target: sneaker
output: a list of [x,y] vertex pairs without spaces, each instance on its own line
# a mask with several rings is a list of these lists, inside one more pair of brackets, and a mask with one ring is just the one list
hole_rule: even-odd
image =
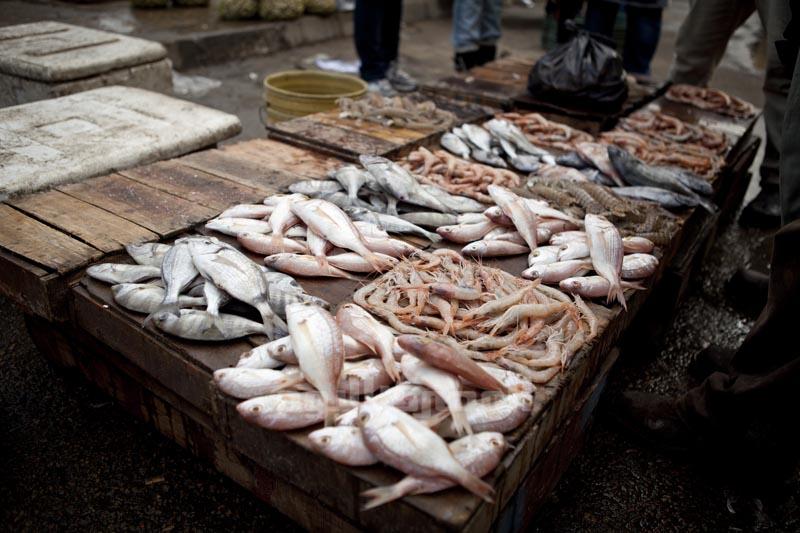
[[397,93],[387,78],[371,82],[368,82],[367,86],[367,90],[370,92],[377,93],[385,97],[392,97],[397,95]]
[[739,224],[744,227],[771,229],[780,227],[781,218],[780,205],[780,198],[779,191],[777,187],[762,188],[762,189],[756,197],[743,210],[739,219]]
[[479,50],[471,50],[473,51],[459,52],[455,53],[454,58],[454,67],[457,72],[466,72],[479,65]]
[[410,74],[399,68],[397,61],[393,61],[390,65],[385,77],[394,89],[399,92],[412,92],[418,90],[418,83]]
[[497,55],[497,49],[496,45],[481,45],[477,52],[477,65],[480,66],[495,60]]

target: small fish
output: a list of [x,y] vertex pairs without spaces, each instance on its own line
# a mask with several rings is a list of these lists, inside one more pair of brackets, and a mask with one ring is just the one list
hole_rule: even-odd
[[262,368],[258,369],[238,367],[239,368],[227,368],[216,370],[213,375],[214,382],[221,391],[238,399],[248,399],[276,393],[303,381],[303,375],[298,371],[284,371]]
[[347,165],[336,170],[332,177],[345,189],[350,200],[357,200],[358,193],[362,186],[372,179],[369,173],[353,165]]
[[152,319],[156,326],[167,333],[189,340],[214,341],[222,341],[235,339],[249,335],[258,334],[268,335],[263,324],[234,315],[220,313],[216,318],[205,311],[200,310],[180,309],[177,314],[167,311],[156,311]]
[[378,224],[376,219],[376,223],[365,221],[354,221],[353,223],[359,231],[363,237],[376,238],[388,238],[389,236],[388,232]]
[[515,372],[500,367],[492,363],[478,362],[477,364],[505,386],[509,393],[523,392],[533,394],[535,390],[535,385],[528,380],[523,376]]
[[605,218],[599,215],[587,214],[585,218],[586,235],[592,264],[595,271],[609,282],[609,291],[607,295],[607,303],[614,298],[626,309],[624,294],[620,282],[620,274],[624,252],[622,238],[615,226]]
[[582,142],[576,144],[576,149],[579,155],[585,160],[603,173],[611,178],[617,186],[624,186],[625,184],[616,164],[612,164],[613,159],[610,159],[612,151],[611,149],[615,147],[593,142]]
[[137,283],[150,279],[159,278],[161,275],[161,269],[157,266],[105,263],[89,266],[86,271],[87,275],[93,278],[110,284]]
[[372,394],[393,384],[393,380],[386,371],[381,361],[372,358],[354,362],[345,362],[342,371],[338,387],[339,393],[349,397],[354,397]]
[[518,155],[509,159],[509,161],[514,168],[519,171],[529,173],[536,172],[541,165],[539,156],[520,154]]
[[461,126],[461,130],[466,136],[469,142],[480,151],[487,152],[491,152],[492,137],[490,133],[485,129],[479,126],[471,124],[465,124]]
[[560,246],[572,242],[576,241],[581,242],[587,242],[586,232],[584,231],[574,230],[576,231],[567,231],[561,232],[552,236],[550,240],[550,244],[556,246]]
[[444,440],[426,426],[409,415],[396,408],[371,402],[365,402],[359,408],[358,424],[362,431],[365,444],[378,460],[409,475],[428,478],[445,478],[461,485],[487,501],[491,501],[492,487],[465,469],[453,456]]
[[170,250],[171,245],[156,243],[143,243],[139,244],[132,244],[126,245],[125,249],[137,264],[158,267],[160,268],[163,262],[164,255]]
[[396,258],[401,258],[411,256],[421,251],[420,249],[402,240],[390,238],[367,238],[363,239],[368,248],[374,252],[390,256]]
[[294,211],[293,206],[297,203],[307,201],[306,195],[294,194],[282,196],[281,200],[276,204],[273,212],[269,218],[269,223],[272,229],[272,238],[278,241],[283,237],[288,229],[300,223],[300,219]]
[[554,263],[558,261],[558,255],[560,250],[560,246],[540,246],[530,254],[529,262],[529,266],[544,265]]
[[533,145],[519,128],[508,120],[494,118],[483,125],[494,135],[499,138],[502,138],[512,143],[517,149],[522,151],[527,154],[539,157],[551,155],[548,151]]
[[240,204],[229,208],[219,214],[217,218],[235,218],[258,219],[263,219],[270,216],[275,207],[271,206],[267,206],[263,204]]
[[522,254],[530,251],[527,246],[516,244],[510,241],[492,240],[491,241],[481,240],[469,244],[462,248],[461,253],[465,255],[482,258],[499,257]]
[[451,242],[460,243],[469,243],[481,239],[493,230],[498,228],[497,224],[487,218],[483,222],[472,224],[460,224],[440,227],[436,230],[441,236]]
[[636,253],[624,256],[621,272],[622,279],[629,280],[633,280],[646,278],[654,274],[658,266],[658,259],[653,255],[641,253]]
[[532,209],[534,204],[529,203],[524,199],[505,188],[494,185],[489,185],[488,192],[497,205],[501,208],[503,212],[513,223],[515,227],[525,241],[531,251],[536,249],[538,243],[537,230],[537,217]]
[[432,212],[414,212],[410,213],[399,214],[399,218],[416,225],[421,226],[437,228],[441,226],[453,225],[458,223],[458,215],[446,213]]
[[[290,338],[287,336],[280,339],[274,340],[256,347],[241,355],[236,365],[236,368],[247,368],[258,369],[262,368],[271,369],[276,369],[288,364],[297,365],[297,360],[291,349]],[[288,352],[291,356],[287,360],[279,359],[274,355],[283,351]]]
[[407,354],[401,357],[401,369],[403,374],[409,382],[428,387],[444,400],[453,419],[454,424],[460,434],[473,432],[464,415],[461,399],[461,386],[459,381],[453,374],[432,366],[414,356]]
[[[394,407],[406,412],[412,413],[425,410],[433,410],[439,400],[435,393],[426,387],[412,384],[408,382],[402,382],[384,391],[377,395],[365,400],[365,402],[371,402]],[[338,424],[344,426],[357,425],[358,408],[354,408],[339,416],[337,420]]]
[[613,189],[613,193],[622,197],[653,202],[657,203],[663,207],[670,209],[677,209],[689,207],[694,207],[699,205],[698,198],[694,196],[690,196],[658,187],[644,186],[631,186],[627,187],[618,187]]
[[385,158],[378,156],[363,155],[358,159],[374,178],[377,185],[392,198],[387,208],[388,214],[397,215],[396,206],[397,200],[434,209],[444,212],[448,212],[447,208],[438,200],[420,187],[419,183],[412,173],[401,166]]
[[480,163],[483,163],[494,167],[503,168],[509,168],[505,160],[490,151],[486,151],[478,149],[473,149],[471,155],[472,159]]
[[[219,308],[225,305],[230,300],[230,296],[224,291],[215,286],[212,282],[206,281],[203,286],[203,290],[204,298],[207,303],[206,311],[213,316],[217,316],[219,313]],[[179,306],[180,304],[180,297],[179,299]]]
[[398,262],[396,258],[383,254],[375,253],[382,261],[384,266],[380,270],[376,270],[374,266],[361,256],[352,252],[343,253],[327,256],[328,263],[334,267],[350,272],[361,273],[383,272],[392,268]]
[[395,216],[381,213],[372,212],[362,208],[350,208],[345,211],[355,220],[367,221],[376,223],[388,233],[417,235],[427,239],[435,243],[441,241],[441,237],[434,233],[430,232],[403,219]]
[[269,255],[286,252],[295,253],[308,253],[308,248],[302,243],[288,238],[271,236],[255,233],[245,232],[237,235],[237,239],[244,248],[258,254]]
[[319,453],[339,463],[349,466],[366,466],[375,464],[379,461],[365,445],[360,428],[352,426],[337,426],[318,429],[308,434],[308,438],[313,449]]
[[289,274],[310,277],[333,277],[354,280],[359,279],[344,271],[331,265],[320,265],[318,261],[312,256],[289,253],[281,253],[265,257],[264,262],[267,266]]
[[470,153],[469,147],[463,140],[453,133],[447,132],[441,137],[440,142],[441,146],[450,152],[464,159],[469,159]]
[[486,390],[500,391],[506,393],[508,392],[505,386],[482,368],[469,357],[457,351],[450,346],[430,338],[417,335],[400,335],[397,339],[398,345],[407,352],[428,364],[464,379],[473,385]]
[[396,382],[401,378],[398,370],[393,352],[394,335],[390,329],[376,320],[371,314],[356,304],[350,303],[341,306],[337,312],[336,319],[344,333],[352,337],[369,348],[380,357],[388,375]]
[[325,425],[333,425],[338,402],[337,389],[344,360],[344,346],[341,329],[328,311],[318,306],[306,304],[290,304],[286,310],[288,327],[293,351],[296,356],[305,379],[319,391],[326,404]]
[[[323,421],[328,415],[328,406],[319,393],[315,392],[287,392],[259,397],[244,401],[237,405],[237,412],[248,422],[270,430],[287,431],[307,427]],[[343,409],[350,409],[359,403],[340,398],[338,408]]]
[[[129,310],[136,312],[149,314],[155,312],[159,307],[164,297],[165,292],[163,287],[149,284],[127,283],[112,285],[111,289],[114,300],[121,306]],[[188,307],[202,306],[206,305],[206,301],[203,297],[179,296],[177,304],[180,308]]]
[[542,283],[551,284],[555,284],[564,279],[577,276],[582,276],[589,272],[592,268],[592,263],[587,260],[565,260],[543,265],[534,265],[521,273],[521,277],[528,279],[541,279]]
[[629,236],[622,239],[624,252],[627,254],[638,253],[643,253],[648,254],[652,252],[655,246],[655,244],[647,238],[635,236]]
[[577,152],[573,151],[557,157],[555,163],[562,166],[574,168],[579,170],[590,167],[590,163],[586,162]]
[[[504,437],[501,433],[485,432],[463,437],[449,444],[449,449],[453,456],[467,471],[478,477],[482,477],[493,471],[498,465],[507,447]],[[369,499],[365,505],[364,510],[372,509],[408,495],[426,494],[433,493],[455,486],[455,482],[442,478],[427,478],[409,476],[390,486],[378,487],[364,491],[361,495]]]
[[274,194],[267,197],[262,201],[266,205],[276,207],[280,204],[287,200],[291,202],[297,201],[304,200],[308,198],[305,194],[295,193],[289,194]]
[[[588,298],[598,298],[607,295],[611,285],[606,279],[600,276],[585,276],[581,277],[568,278],[559,282],[559,287],[562,291]],[[643,290],[643,286],[625,281],[620,282],[621,289],[632,289]]]
[[267,234],[272,232],[272,228],[269,222],[247,218],[215,218],[205,224],[206,229],[214,230],[226,235],[235,237],[240,233],[245,232]]
[[573,240],[559,246],[558,261],[565,261],[588,258],[590,254],[588,243],[587,241],[577,240]]
[[480,213],[485,209],[485,205],[469,197],[451,194],[444,190],[434,185],[425,184],[421,184],[420,188],[431,196],[435,198],[451,211],[458,213]]
[[[177,303],[180,294],[185,291],[198,274],[190,249],[190,240],[178,240],[169,251],[165,254],[161,271],[161,277],[165,290],[164,297],[158,309],[176,314],[179,307]],[[150,316],[147,320],[149,323]]]
[[292,193],[301,194],[310,198],[314,198],[323,195],[334,193],[342,190],[342,188],[340,184],[335,181],[329,180],[304,180],[302,181],[294,182],[289,187],[289,191]]
[[[468,402],[464,407],[466,417],[476,433],[487,432],[507,433],[519,427],[530,415],[533,405],[533,398],[530,393],[519,392],[488,400],[479,399]],[[447,437],[457,436],[456,427],[454,421],[445,421],[440,427],[438,431],[440,435]]]

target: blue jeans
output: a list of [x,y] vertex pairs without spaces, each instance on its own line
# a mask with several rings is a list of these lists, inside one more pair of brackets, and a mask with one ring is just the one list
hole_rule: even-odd
[[499,39],[501,35],[501,24],[502,0],[455,0],[453,7],[453,28],[452,39],[455,52],[468,52],[477,50],[481,45],[494,45]]
[[[663,9],[659,7],[637,7],[629,5],[625,7],[627,18],[627,24],[623,54],[623,65],[628,72],[641,75],[650,75],[650,65],[659,42]],[[613,33],[614,25],[620,5],[618,3],[600,0],[593,0],[588,3],[585,19],[585,26],[588,31],[611,37]]]

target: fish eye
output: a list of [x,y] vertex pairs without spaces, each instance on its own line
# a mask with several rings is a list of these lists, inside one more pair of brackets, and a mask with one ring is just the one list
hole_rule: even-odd
[[257,413],[261,411],[261,407],[258,405],[254,405],[251,409],[251,410],[253,413]]
[[327,436],[323,436],[320,440],[321,443],[326,445],[327,444],[331,441],[331,437],[326,435]]
[[370,417],[371,416],[367,413],[362,413],[364,414],[359,415],[359,421],[363,423],[368,421]]

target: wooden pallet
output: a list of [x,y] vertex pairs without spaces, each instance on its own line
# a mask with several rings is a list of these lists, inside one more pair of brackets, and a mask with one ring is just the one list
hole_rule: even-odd
[[[338,108],[290,120],[267,125],[266,127],[270,138],[311,149],[350,161],[357,162],[358,156],[364,154],[397,157],[406,153],[421,145],[427,145],[436,140],[446,130],[433,128],[427,129],[414,129],[400,128],[364,121],[340,118]],[[442,97],[431,98],[438,107],[454,113],[458,123],[472,122],[490,117],[495,110]]]
[[342,162],[265,138],[214,149],[205,150],[175,159],[134,168],[37,193],[11,199],[0,205],[0,291],[29,313],[53,320],[66,320],[65,295],[69,285],[76,281],[74,273],[105,255],[121,251],[126,244],[169,238],[209,219],[231,205],[244,202],[258,202],[292,182],[305,177],[320,177]]

